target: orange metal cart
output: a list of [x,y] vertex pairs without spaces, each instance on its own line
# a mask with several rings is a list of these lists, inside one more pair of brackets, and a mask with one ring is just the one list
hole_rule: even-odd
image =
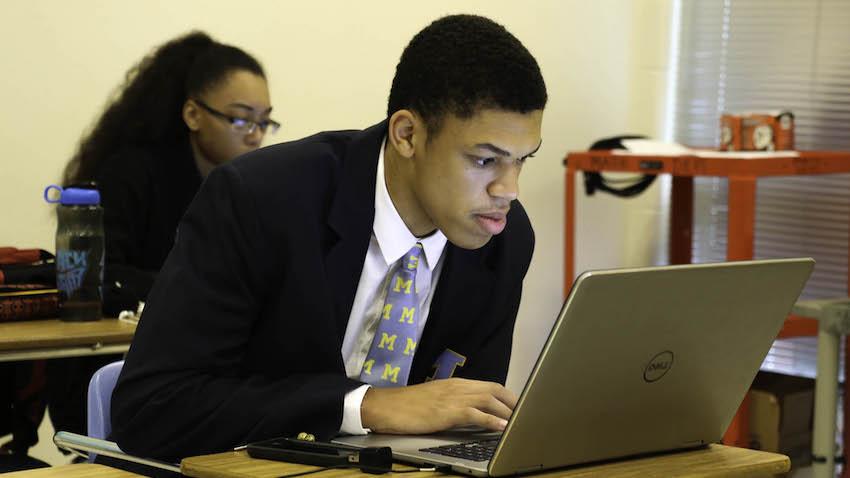
[[[645,174],[672,174],[669,255],[671,264],[691,263],[693,215],[693,179],[697,176],[724,177],[728,179],[728,210],[727,261],[753,259],[756,186],[758,177],[850,173],[850,153],[825,151],[800,151],[798,157],[783,157],[748,159],[721,157],[704,157],[691,154],[674,156],[615,154],[609,151],[569,152],[564,161],[566,166],[564,294],[568,293],[575,276],[575,215],[576,173],[580,171],[609,172],[633,172]],[[742,404],[724,438],[724,443],[744,447],[748,446],[748,397]],[[816,319],[791,316],[786,321],[779,337],[817,335],[818,325]],[[844,444],[850,443],[850,427],[844,423]],[[844,400],[844,418],[850,418],[850,400]],[[850,377],[850,360],[845,365],[846,376]],[[850,391],[849,381],[845,382],[845,398]]]

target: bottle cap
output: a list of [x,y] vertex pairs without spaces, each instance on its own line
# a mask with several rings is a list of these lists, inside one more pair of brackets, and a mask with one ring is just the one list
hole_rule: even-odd
[[[59,203],[63,205],[100,205],[100,193],[95,189],[71,188],[63,188],[57,185],[49,185],[44,192],[44,198],[49,203]],[[53,199],[48,196],[51,189],[56,189],[60,192],[58,199]]]

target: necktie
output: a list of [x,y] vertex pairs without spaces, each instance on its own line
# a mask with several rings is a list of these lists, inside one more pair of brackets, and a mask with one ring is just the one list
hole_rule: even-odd
[[415,285],[416,272],[423,252],[421,242],[417,244],[403,256],[401,264],[388,282],[386,297],[374,338],[360,374],[360,381],[379,387],[406,385],[419,336],[418,317],[419,298]]

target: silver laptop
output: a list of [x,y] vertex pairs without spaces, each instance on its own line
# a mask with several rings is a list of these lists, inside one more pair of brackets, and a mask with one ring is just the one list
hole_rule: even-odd
[[577,279],[543,348],[503,434],[476,434],[453,432],[423,436],[381,435],[339,437],[335,442],[356,446],[391,446],[395,459],[419,464],[450,465],[455,472],[480,476],[498,476],[530,472],[646,453],[698,447],[720,441],[784,321],[814,267],[813,259],[803,258],[585,272]]

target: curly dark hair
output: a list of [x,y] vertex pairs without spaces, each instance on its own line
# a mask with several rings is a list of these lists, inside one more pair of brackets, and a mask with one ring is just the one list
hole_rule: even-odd
[[439,130],[443,116],[449,112],[461,118],[469,118],[482,108],[495,108],[522,113],[544,108],[547,101],[546,87],[537,62],[524,45],[501,25],[485,17],[473,15],[452,15],[438,19],[414,36],[403,52],[397,66],[388,101],[388,116],[403,108],[413,110],[422,117],[430,134],[434,134]]
[[144,58],[127,72],[124,83],[109,103],[91,131],[83,137],[77,151],[65,168],[62,181],[64,185],[87,182],[93,180],[104,161],[110,160],[122,149],[135,147],[148,148],[165,147],[187,141],[188,129],[182,118],[182,108],[186,99],[203,93],[223,80],[234,70],[246,70],[265,78],[265,74],[259,62],[241,49],[217,42],[203,32],[195,31],[169,41]]

